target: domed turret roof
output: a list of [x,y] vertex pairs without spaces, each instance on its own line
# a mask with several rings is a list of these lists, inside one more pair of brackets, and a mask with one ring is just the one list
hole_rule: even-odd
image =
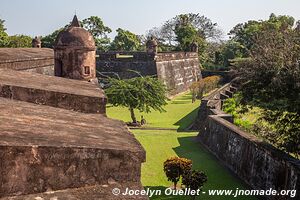
[[95,42],[93,37],[88,31],[81,27],[76,15],[75,15],[71,24],[66,30],[60,32],[57,37],[55,43],[55,48],[62,48],[69,47],[78,48],[82,48],[95,49]]
[[194,41],[191,43],[191,46],[196,47],[198,47],[198,43]]
[[153,38],[155,37],[151,37],[146,43],[146,45],[147,47],[156,46],[158,45],[156,39]]
[[32,43],[41,43],[41,41],[40,37],[37,37],[36,35],[36,37],[32,39]]

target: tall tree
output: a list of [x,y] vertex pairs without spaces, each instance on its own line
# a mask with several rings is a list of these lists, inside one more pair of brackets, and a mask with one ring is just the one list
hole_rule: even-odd
[[257,37],[259,37],[262,32],[266,30],[283,31],[291,30],[293,27],[295,20],[293,17],[284,15],[280,16],[276,16],[276,15],[272,13],[269,18],[268,20],[261,20],[259,21],[251,20],[245,23],[241,23],[235,26],[229,33],[230,37],[236,42],[240,43],[241,48],[238,50],[243,53],[243,57],[248,57]]
[[63,30],[65,29],[63,28],[59,28],[61,29],[56,30],[52,33],[41,38],[42,46],[42,47],[49,48],[53,48],[54,46],[55,41],[59,33]]
[[141,41],[138,35],[135,34],[127,30],[126,30],[119,28],[115,31],[117,31],[117,34],[112,43],[110,48],[111,50],[126,51],[134,51],[139,50],[139,49],[141,46]]
[[183,24],[181,23],[189,24],[196,29],[197,33],[198,36],[206,40],[219,40],[222,35],[222,32],[218,27],[217,23],[213,23],[210,19],[204,16],[199,14],[190,13],[188,14],[184,14],[178,15],[166,21],[162,26],[158,28],[156,27],[148,31],[147,35],[149,36],[154,33],[154,36],[165,43],[169,45],[176,45],[176,38],[175,29],[178,24]]
[[7,46],[8,42],[8,34],[6,33],[6,29],[4,25],[5,20],[0,19],[0,47],[4,47]]
[[193,41],[198,43],[199,48],[199,55],[201,63],[209,62],[210,58],[209,59],[210,54],[206,50],[209,41],[218,41],[222,35],[222,31],[219,29],[217,24],[212,22],[209,18],[199,14],[190,13],[188,14],[184,14],[178,15],[167,21],[160,27],[156,27],[148,31],[147,34],[148,37],[152,36],[152,35],[156,37],[158,41],[160,46],[167,50],[189,50],[189,46]]
[[184,17],[186,16],[182,16],[182,22],[176,24],[175,30],[174,31],[176,36],[176,40],[179,44],[178,45],[178,50],[189,51],[190,49],[190,45],[191,45],[193,41],[199,40],[202,39],[198,36],[196,28],[192,26],[193,25],[188,22],[184,21],[185,20]]
[[[93,35],[98,50],[105,51],[109,48],[108,47],[110,40],[107,35],[107,34],[111,32],[110,28],[104,25],[103,21],[97,16],[92,16],[90,17],[85,19],[81,21],[80,22],[81,26],[91,33]],[[56,30],[52,33],[43,37],[42,38],[42,46],[45,47],[49,48],[53,48],[56,39],[59,33],[69,27],[70,23],[61,28],[57,30]]]
[[108,46],[110,42],[110,40],[107,35],[107,34],[112,32],[112,30],[108,27],[104,25],[104,23],[100,17],[96,16],[91,16],[91,17],[84,19],[82,22],[83,27],[91,33],[94,37],[96,45],[98,49],[99,50],[104,51],[108,50]]
[[154,78],[150,77],[137,77],[135,78],[122,80],[116,79],[112,79],[114,78],[109,79],[110,85],[105,91],[108,97],[110,103],[115,106],[121,106],[126,107],[129,109],[133,123],[136,124],[137,122],[134,111],[135,108],[141,112],[145,112],[147,113],[151,111],[151,109],[160,111],[160,112],[164,111],[163,106],[167,104],[166,90],[165,85],[158,80]]
[[198,45],[200,61],[202,62],[206,62],[207,60],[207,54],[206,49],[207,43],[203,34],[199,34],[199,30],[193,25],[189,15],[179,15],[177,19],[177,25],[176,23],[174,32],[176,36],[176,40],[178,43],[176,50],[183,51],[190,51],[190,47],[193,42],[196,42]]
[[[300,33],[297,29],[293,29],[291,24],[286,24],[282,23],[276,28],[267,23],[255,40],[249,54],[251,58],[236,67],[239,73],[242,97],[242,102],[247,102],[247,104],[259,105],[267,110],[264,114],[264,119],[268,121],[276,130],[267,131],[263,130],[259,130],[259,134],[264,134],[266,138],[278,147],[294,154],[300,155],[300,93],[300,69],[299,65],[300,57]],[[287,26],[291,26],[289,29]]]
[[14,36],[9,36],[8,41],[9,39],[7,46],[7,47],[16,48],[23,48],[27,47],[28,48],[32,46],[32,38],[30,36],[22,35],[12,35]]

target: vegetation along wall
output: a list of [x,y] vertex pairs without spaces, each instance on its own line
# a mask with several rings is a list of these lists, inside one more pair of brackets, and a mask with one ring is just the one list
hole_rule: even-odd
[[[202,103],[201,109],[203,111],[198,117],[198,127],[200,130],[198,137],[199,141],[203,144],[231,170],[254,189],[267,190],[271,188],[278,191],[283,190],[295,190],[300,191],[300,164],[298,160],[281,151],[250,134],[241,130],[233,124],[233,118],[223,112],[220,108],[221,102],[226,91],[234,91],[234,87],[227,84],[219,90],[208,96],[211,99],[204,98]],[[290,199],[286,195],[284,199]]]

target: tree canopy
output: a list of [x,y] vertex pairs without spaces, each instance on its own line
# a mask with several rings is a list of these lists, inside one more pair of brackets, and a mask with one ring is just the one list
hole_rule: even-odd
[[26,47],[28,48],[32,46],[32,38],[30,36],[22,35],[12,35],[14,36],[9,36],[8,38],[8,42],[7,47],[14,48],[26,48]]
[[105,91],[108,97],[108,102],[114,106],[121,106],[129,108],[131,114],[132,122],[137,124],[137,121],[134,113],[134,109],[147,113],[151,111],[151,109],[156,110],[161,112],[164,111],[163,106],[167,104],[166,89],[165,85],[155,78],[147,76],[145,77],[138,77],[130,79],[118,80],[120,79],[110,78],[109,81],[109,87]]
[[0,47],[4,47],[7,46],[8,42],[8,34],[6,33],[6,29],[4,25],[5,20],[0,19]]
[[[275,31],[279,32],[284,31],[288,31],[292,30],[295,26],[295,20],[292,16],[282,15],[276,16],[275,14],[271,14],[267,20],[250,20],[244,23],[240,23],[233,27],[228,34],[231,38],[229,40],[221,43],[218,47],[215,52],[214,63],[216,65],[221,65],[225,67],[225,68],[229,66],[233,63],[237,61],[241,60],[241,58],[248,58],[251,56],[250,54],[255,44],[258,37],[266,31]],[[298,26],[300,30],[300,25]]]
[[127,30],[126,30],[119,28],[116,30],[117,34],[111,44],[110,48],[111,50],[126,51],[135,51],[140,49],[141,45],[141,41],[139,37],[135,34]]
[[261,33],[267,30],[274,31],[285,31],[290,30],[294,27],[295,20],[294,18],[290,16],[282,15],[276,16],[276,15],[272,13],[269,18],[268,20],[261,20],[259,21],[251,20],[245,23],[241,23],[235,26],[229,33],[230,36],[233,41],[237,42],[241,45],[241,49],[240,50],[238,50],[243,52],[243,56],[245,57],[249,56],[249,52],[253,46],[257,37],[259,37]]
[[178,15],[168,20],[160,27],[155,27],[148,31],[147,35],[149,36],[153,35],[154,36],[160,41],[163,43],[170,45],[176,45],[176,35],[175,30],[176,28],[179,24],[183,24],[187,25],[188,24],[193,27],[196,31],[198,36],[206,40],[206,39],[213,40],[217,39],[216,40],[220,39],[222,32],[218,27],[217,23],[213,23],[210,19],[200,14],[188,13],[189,14],[184,14]]
[[[292,23],[294,20],[285,17],[279,19],[284,21],[277,25],[266,23],[252,41],[251,47],[248,54],[250,58],[238,64],[235,68],[238,72],[240,78],[242,99],[241,101],[251,105],[257,105],[266,109],[263,118],[272,124],[273,128],[268,130],[259,129],[259,132],[264,134],[264,136],[276,146],[286,151],[300,155],[300,95],[300,68],[299,64],[300,58],[300,32],[297,28],[293,28]],[[277,20],[270,18],[271,21]]]
[[168,20],[160,27],[155,27],[148,31],[147,37],[154,36],[158,41],[160,48],[167,51],[175,50],[180,51],[189,51],[190,46],[192,42],[196,42],[199,47],[199,54],[201,63],[206,62],[210,59],[208,54],[207,49],[208,42],[215,40],[219,40],[222,35],[222,31],[218,28],[217,24],[212,22],[209,18],[199,14],[190,13],[188,14],[184,14],[178,15]]
[[112,30],[107,26],[105,26],[105,25],[101,18],[97,16],[92,16],[83,20],[82,21],[82,26],[92,34],[95,40],[96,45],[99,50],[103,51],[107,50],[110,40],[107,35],[107,34],[112,32]]
[[[81,26],[91,33],[93,36],[98,50],[106,51],[110,42],[110,40],[107,35],[107,34],[111,32],[110,28],[104,25],[104,23],[100,17],[96,16],[92,16],[90,17],[85,19],[81,21],[80,22]],[[42,40],[42,46],[45,47],[49,48],[53,48],[56,39],[59,33],[69,27],[69,23],[63,27],[46,36],[42,37],[41,42]]]
[[32,39],[30,36],[22,35],[14,35],[10,36],[6,33],[6,29],[4,25],[5,20],[0,19],[0,47],[18,48],[27,47],[31,47]]

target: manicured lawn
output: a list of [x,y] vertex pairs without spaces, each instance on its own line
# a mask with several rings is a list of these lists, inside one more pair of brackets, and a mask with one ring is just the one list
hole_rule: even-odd
[[[186,94],[177,97],[167,103],[169,104],[163,108],[168,112],[162,112],[154,111],[150,113],[139,113],[139,111],[135,111],[138,120],[140,120],[142,114],[147,122],[146,127],[150,127],[173,128],[182,130],[188,127],[193,120],[197,115],[198,108],[201,101],[197,101],[194,103],[191,102],[191,94]],[[112,107],[108,106],[107,110],[107,114],[109,117],[122,120],[126,122],[131,121],[130,114],[128,109],[123,107]]]
[[[197,132],[183,132],[190,124],[197,115],[198,108],[200,102],[191,103],[191,96],[187,94],[177,97],[169,102],[165,109],[167,112],[164,113],[154,112],[147,114],[143,114],[147,121],[147,127],[156,127],[176,129],[178,130],[131,130],[145,149],[147,159],[142,168],[142,183],[145,188],[158,189],[163,190],[171,185],[173,183],[167,181],[167,179],[163,171],[163,162],[168,158],[172,156],[176,156],[188,158],[193,161],[193,168],[204,171],[208,177],[208,182],[205,184],[204,191],[211,189],[240,189],[244,188],[242,182],[234,176],[216,160],[216,158],[200,145],[195,139]],[[128,109],[124,108],[107,107],[107,115],[112,118],[120,119],[124,121],[130,121],[130,117]],[[231,196],[210,196],[207,194],[203,194],[196,199],[229,200],[234,198]],[[190,197],[174,196],[153,196],[150,200],[164,200],[168,199],[185,200],[191,199]],[[255,199],[257,198],[245,197],[238,197],[239,200],[248,200]],[[137,112],[138,119],[140,119],[140,113]]]
[[[172,183],[167,181],[167,179],[163,171],[163,162],[168,158],[172,156],[176,156],[188,158],[193,161],[193,168],[204,171],[208,177],[208,182],[206,183],[203,191],[207,191],[209,189],[230,189],[234,190],[237,188],[241,189],[245,188],[240,181],[240,180],[233,176],[227,169],[220,165],[214,156],[213,156],[197,142],[195,141],[195,137],[198,133],[195,132],[191,133],[171,131],[136,130],[134,132],[136,137],[142,144],[146,151],[147,159],[142,168],[142,183],[145,187],[149,187],[152,189],[163,189],[172,185]],[[227,200],[233,199],[233,196],[210,196],[207,194],[201,194],[203,195],[196,199]],[[155,196],[150,199],[176,199],[181,200],[190,199],[190,197],[185,197]],[[244,200],[250,200],[254,198],[244,196],[244,197],[241,196],[235,199]]]

